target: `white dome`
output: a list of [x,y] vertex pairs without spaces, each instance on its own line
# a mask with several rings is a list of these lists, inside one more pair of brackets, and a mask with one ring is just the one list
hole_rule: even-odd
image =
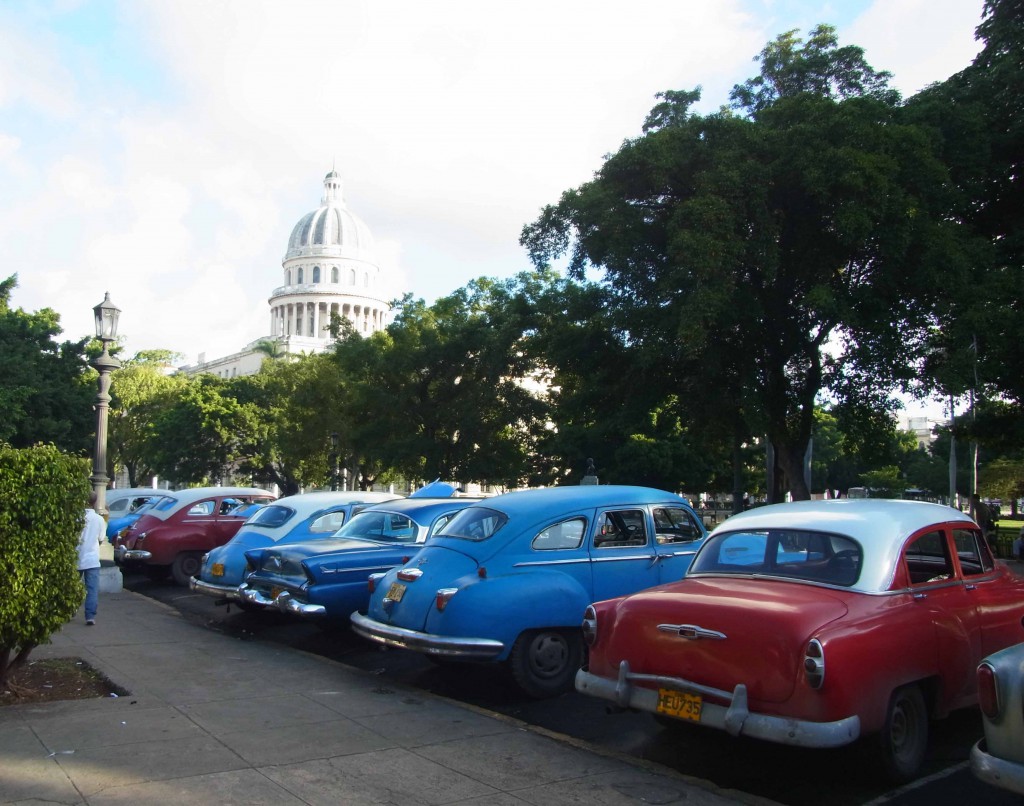
[[340,177],[333,169],[324,179],[324,191],[320,207],[302,217],[292,230],[284,260],[311,255],[349,258],[376,263],[374,239],[369,229],[360,218],[347,209],[344,202]]

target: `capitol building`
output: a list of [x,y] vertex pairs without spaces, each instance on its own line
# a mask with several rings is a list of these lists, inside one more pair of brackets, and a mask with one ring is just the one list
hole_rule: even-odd
[[390,295],[377,261],[373,236],[364,222],[346,207],[339,175],[333,170],[324,177],[320,206],[302,217],[292,229],[282,263],[282,284],[272,291],[268,300],[270,311],[269,334],[255,340],[237,353],[210,361],[201,353],[196,364],[180,368],[188,374],[210,373],[226,378],[257,373],[267,352],[263,345],[274,345],[279,352],[296,354],[323,352],[334,343],[329,328],[334,317],[347,320],[358,334],[367,335],[385,328],[390,322]]

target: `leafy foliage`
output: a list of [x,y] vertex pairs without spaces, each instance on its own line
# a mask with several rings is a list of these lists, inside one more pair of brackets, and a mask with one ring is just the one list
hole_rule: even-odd
[[51,444],[22,449],[0,444],[0,591],[0,684],[6,684],[9,675],[25,662],[34,647],[49,640],[50,635],[73,616],[84,599],[84,589],[77,572],[77,540],[84,522],[83,514],[89,491],[87,460],[71,458]]

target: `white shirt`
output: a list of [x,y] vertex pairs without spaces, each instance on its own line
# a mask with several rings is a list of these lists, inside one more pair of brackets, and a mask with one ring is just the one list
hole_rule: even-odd
[[84,570],[100,567],[99,547],[106,527],[104,519],[92,508],[87,507],[85,511],[85,524],[79,537],[78,550],[79,557],[78,564],[78,570]]

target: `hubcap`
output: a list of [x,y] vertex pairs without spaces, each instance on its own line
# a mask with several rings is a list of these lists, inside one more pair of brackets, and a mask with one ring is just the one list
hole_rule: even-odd
[[560,674],[568,661],[568,646],[563,636],[548,633],[537,637],[531,645],[531,664],[537,676],[549,678]]

